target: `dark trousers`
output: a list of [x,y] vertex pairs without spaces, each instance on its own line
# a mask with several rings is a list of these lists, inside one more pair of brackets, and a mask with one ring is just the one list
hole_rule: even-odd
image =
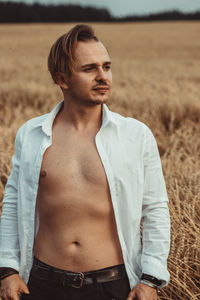
[[[84,285],[80,288],[71,287],[52,282],[51,279],[47,280],[42,280],[34,277],[30,274],[28,286],[30,294],[22,294],[19,300],[126,300],[128,295],[130,291],[130,287],[127,275],[123,278],[107,282]],[[41,262],[41,265],[57,270],[62,270],[53,267]],[[36,263],[40,262],[38,259]],[[110,269],[109,268],[104,269]]]

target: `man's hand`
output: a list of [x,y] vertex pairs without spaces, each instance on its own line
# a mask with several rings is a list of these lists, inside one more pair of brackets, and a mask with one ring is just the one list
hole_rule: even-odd
[[139,283],[132,289],[128,296],[127,300],[156,300],[158,299],[157,294],[157,290],[144,284],[140,283]]
[[17,274],[14,274],[7,277],[1,281],[0,297],[2,297],[2,300],[19,300],[19,298],[20,294],[24,293],[29,294],[29,291],[27,286],[23,279]]

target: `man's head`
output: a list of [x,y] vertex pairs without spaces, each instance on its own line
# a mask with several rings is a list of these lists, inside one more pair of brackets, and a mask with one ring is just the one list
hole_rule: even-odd
[[57,83],[56,77],[56,73],[60,72],[69,75],[73,72],[73,68],[75,57],[75,50],[77,46],[78,42],[87,42],[92,40],[97,42],[99,40],[98,39],[94,34],[93,28],[87,25],[81,25],[81,24],[74,27],[69,31],[60,37],[58,39],[53,45],[51,48],[48,59],[48,68],[55,83]]
[[95,35],[93,29],[87,25],[76,25],[67,33],[61,36],[53,45],[50,51],[48,59],[48,67],[54,82],[60,86],[64,94],[71,98],[89,104],[94,103],[99,104],[107,101],[110,92],[112,81],[112,75],[110,67],[111,64],[109,56],[107,51],[103,45]]

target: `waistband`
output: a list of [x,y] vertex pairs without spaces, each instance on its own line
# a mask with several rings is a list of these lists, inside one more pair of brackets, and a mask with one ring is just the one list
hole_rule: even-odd
[[101,283],[121,279],[127,277],[127,276],[124,264],[115,265],[100,269],[96,270],[92,270],[87,272],[73,272],[69,270],[61,269],[54,267],[43,262],[38,259],[39,258],[34,257],[33,265],[31,271],[32,276],[41,280],[49,280],[58,284],[79,288],[84,285],[88,284]]

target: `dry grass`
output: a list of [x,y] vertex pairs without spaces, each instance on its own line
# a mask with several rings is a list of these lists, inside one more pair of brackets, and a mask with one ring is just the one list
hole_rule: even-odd
[[[96,32],[103,40],[109,49],[113,62],[114,86],[112,96],[109,103],[110,108],[124,115],[132,116],[146,123],[152,130],[158,142],[170,203],[172,230],[171,238],[172,242],[169,260],[169,268],[171,275],[171,281],[168,287],[162,290],[160,299],[194,299],[200,299],[200,169],[200,140],[199,136],[200,122],[200,41],[199,37],[200,23],[196,22],[175,22],[171,23],[109,24],[95,24]],[[11,156],[14,150],[13,143],[17,128],[30,118],[50,110],[62,97],[61,93],[52,83],[46,67],[46,58],[51,45],[57,37],[69,29],[73,24],[49,24],[39,25],[0,25],[0,76],[1,80],[0,99],[0,173],[1,179],[0,200],[3,196],[4,184],[11,168]]]

